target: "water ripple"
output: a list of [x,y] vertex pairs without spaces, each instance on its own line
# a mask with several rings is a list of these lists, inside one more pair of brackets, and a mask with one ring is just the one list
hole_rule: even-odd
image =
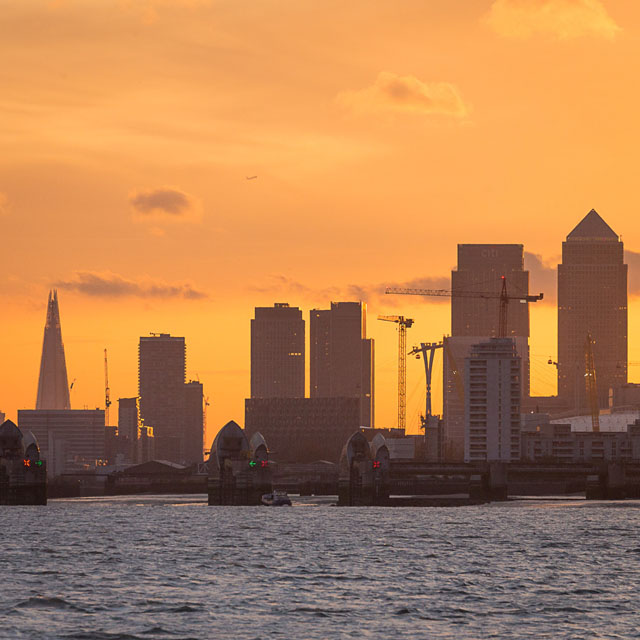
[[207,507],[199,497],[140,497],[52,501],[35,523],[26,509],[0,507],[4,536],[0,567],[0,638],[120,640],[238,638],[246,639],[419,638],[458,640],[482,638],[581,639],[639,638],[637,611],[640,607],[640,564],[634,560],[640,552],[636,535],[640,525],[640,502],[606,503],[528,501],[457,508],[337,509],[308,502],[294,509]]

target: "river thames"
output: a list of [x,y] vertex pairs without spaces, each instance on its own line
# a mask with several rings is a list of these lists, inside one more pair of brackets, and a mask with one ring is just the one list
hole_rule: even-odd
[[598,503],[579,500],[532,500],[453,508],[338,508],[322,501],[295,501],[292,508],[240,507],[207,507],[202,496],[132,496],[49,501],[48,507],[0,507],[3,547],[0,557],[0,638],[130,639],[217,638],[265,639],[390,638],[531,638],[640,638],[640,502]]

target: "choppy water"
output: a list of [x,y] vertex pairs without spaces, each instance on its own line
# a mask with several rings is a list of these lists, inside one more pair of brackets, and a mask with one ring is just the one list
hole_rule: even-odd
[[207,507],[199,497],[166,497],[53,501],[46,507],[0,507],[0,522],[3,546],[0,556],[0,638],[146,639],[153,638],[377,638],[640,638],[640,502],[588,503],[581,501],[532,501],[459,508],[337,508],[326,505],[299,504],[291,508]]

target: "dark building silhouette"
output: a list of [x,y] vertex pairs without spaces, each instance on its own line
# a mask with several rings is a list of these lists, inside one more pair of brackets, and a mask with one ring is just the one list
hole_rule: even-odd
[[31,431],[38,442],[42,457],[48,461],[48,474],[52,477],[86,465],[93,467],[100,461],[105,460],[105,413],[103,409],[87,410],[18,410],[18,426],[24,432]]
[[[141,337],[139,345],[139,381],[140,415],[144,424],[153,427],[156,458],[179,463],[188,462],[197,462],[202,461],[203,437],[202,388],[200,383],[185,383],[186,357],[185,337],[174,337],[168,334],[156,334],[150,337]],[[197,406],[199,396],[199,411]]]
[[202,462],[203,458],[204,442],[204,408],[203,385],[198,381],[190,381],[184,386],[185,398],[184,427],[185,441],[185,459],[191,462]]
[[593,208],[568,235],[562,249],[562,262],[558,267],[558,393],[560,401],[568,408],[584,409],[587,405],[584,379],[585,369],[585,345],[588,333],[592,335],[599,403],[601,408],[608,407],[609,388],[627,383],[627,267],[624,263],[623,242]]
[[136,453],[139,428],[141,425],[139,403],[139,397],[133,397],[131,398],[118,398],[118,424],[117,435],[120,440],[127,444],[122,448],[126,458],[132,463],[138,462]]
[[291,398],[245,399],[245,430],[249,438],[257,431],[264,436],[275,459],[279,462],[310,462],[319,460],[338,461],[343,446],[349,436],[359,429],[360,417],[360,399],[356,397],[325,397],[321,398]]
[[[475,336],[498,337],[499,313],[499,298],[487,299],[472,297],[455,296],[460,292],[490,292],[499,294],[502,287],[502,275],[506,278],[508,294],[513,295],[527,295],[529,291],[529,272],[524,270],[524,252],[522,244],[458,244],[458,268],[452,271],[451,280],[453,294],[451,304],[452,336]],[[508,307],[507,336],[522,336],[529,337],[529,305],[513,302]]]
[[291,307],[286,303],[277,303],[272,307],[255,307],[255,318],[251,320],[251,398],[304,397],[305,393],[305,328],[301,310],[296,307]]
[[57,291],[52,289],[49,294],[46,322],[44,334],[36,405],[36,409],[46,409],[59,410],[70,409],[70,398],[64,348],[62,339]]
[[311,310],[310,316],[310,398],[339,397],[359,397],[361,402],[360,426],[374,427],[374,340],[366,338],[366,304],[361,302],[332,302],[329,310]]

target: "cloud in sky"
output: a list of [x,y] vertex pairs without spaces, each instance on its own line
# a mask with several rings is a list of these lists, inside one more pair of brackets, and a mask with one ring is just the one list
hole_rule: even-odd
[[525,269],[530,272],[529,287],[529,292],[536,295],[541,292],[544,294],[544,299],[536,304],[543,304],[553,302],[555,305],[557,285],[557,265],[559,258],[554,261],[549,261],[539,254],[530,253],[525,251],[524,257],[525,263]]
[[199,202],[192,196],[176,187],[164,186],[159,188],[135,190],[129,196],[129,202],[135,218],[139,220],[157,220],[162,219],[166,221],[193,221],[199,219],[201,211]]
[[[450,289],[450,278],[445,276],[418,278],[403,282],[389,282],[373,284],[360,284],[336,285],[325,288],[314,288],[294,280],[284,275],[272,275],[270,284],[252,287],[249,290],[261,293],[269,293],[273,295],[295,295],[306,301],[311,301],[315,304],[322,300],[330,301],[345,300],[351,301],[360,300],[366,302],[379,301],[383,299],[386,305],[393,306],[399,302],[399,296],[385,294],[386,287],[401,288]],[[437,303],[449,301],[447,297],[415,298],[425,302]]]
[[71,279],[55,282],[53,286],[64,290],[76,292],[87,296],[109,298],[131,297],[164,299],[175,298],[181,298],[190,300],[203,299],[207,297],[205,293],[194,288],[189,284],[173,284],[147,279],[132,280],[111,272],[77,271]]
[[585,36],[592,36],[613,39],[621,29],[609,15],[600,0],[495,0],[492,5],[485,19],[488,25],[500,35],[512,38],[526,38],[537,35],[547,35],[562,40]]
[[424,82],[413,76],[402,76],[388,72],[380,72],[372,86],[359,90],[345,91],[338,94],[336,100],[339,105],[356,113],[411,113],[421,115],[430,115],[447,116],[460,119],[466,118],[470,112],[470,107],[463,100],[456,86],[447,82]]

